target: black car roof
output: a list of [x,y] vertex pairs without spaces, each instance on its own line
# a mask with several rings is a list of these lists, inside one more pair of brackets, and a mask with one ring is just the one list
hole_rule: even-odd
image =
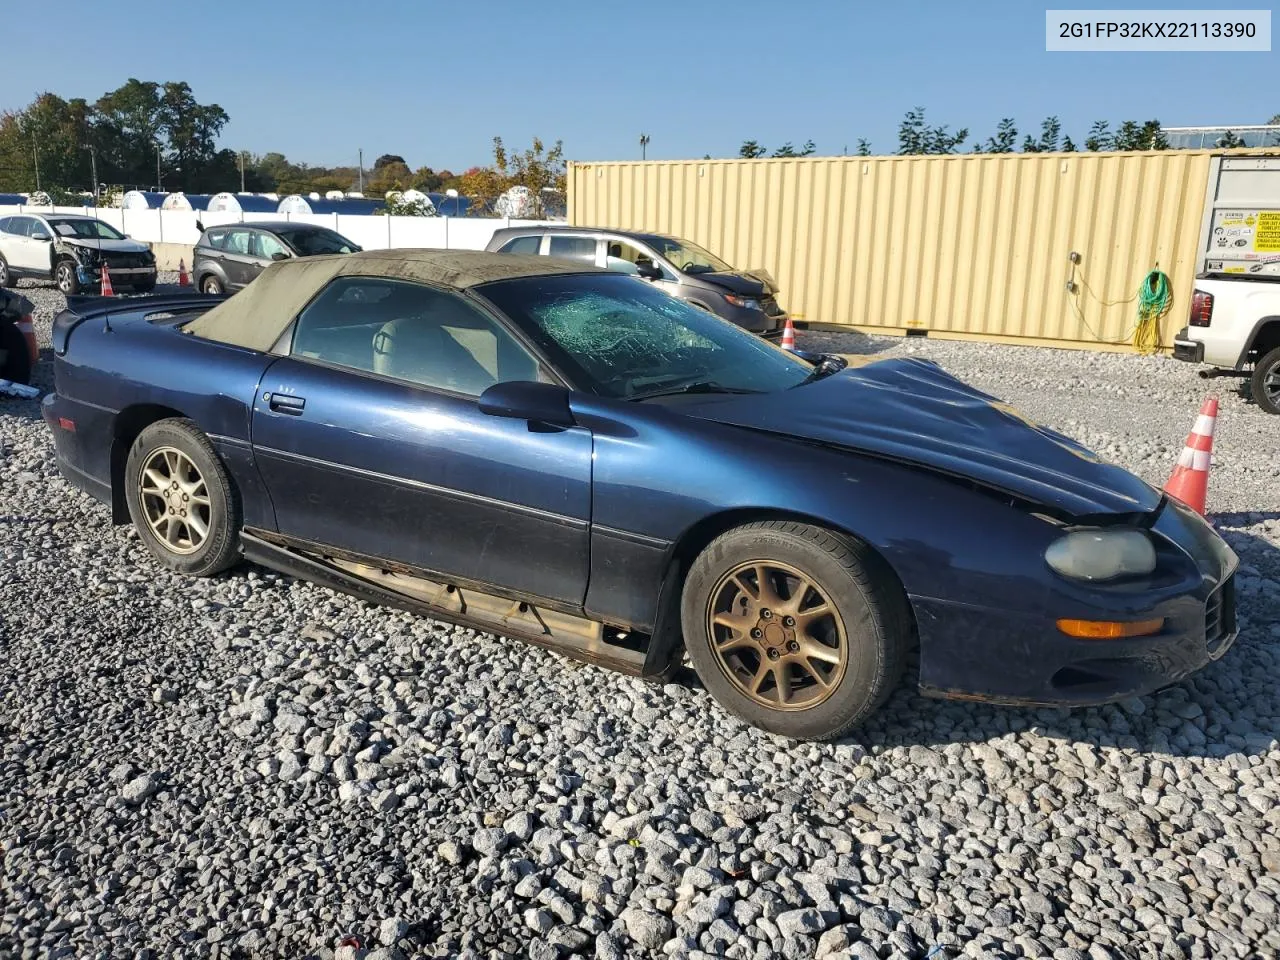
[[284,233],[299,232],[311,230],[321,230],[329,232],[334,232],[331,228],[324,225],[286,221],[248,221],[244,222],[234,222],[207,227],[206,230],[240,228],[257,229],[277,233]]

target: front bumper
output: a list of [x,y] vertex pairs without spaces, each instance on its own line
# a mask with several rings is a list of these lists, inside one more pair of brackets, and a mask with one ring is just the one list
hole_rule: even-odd
[[[113,284],[120,283],[128,285],[142,283],[155,280],[157,276],[157,269],[155,265],[136,267],[115,267],[107,264]],[[82,284],[97,285],[101,284],[101,264],[85,264],[77,267],[77,274]]]
[[[1085,706],[1113,702],[1149,693],[1182,680],[1223,656],[1237,638],[1235,575],[1238,559],[1205,522],[1182,506],[1168,500],[1152,529],[1189,557],[1197,572],[1178,585],[1149,591],[1099,590],[1088,605],[1066,603],[1042,614],[1011,615],[1009,611],[959,602],[913,597],[912,604],[921,638],[920,688],[926,695],[1025,706]],[[1121,640],[1086,640],[1069,637],[1056,630],[1058,617],[1098,620],[1133,621],[1164,618],[1164,627],[1155,635]]]
[[1203,363],[1204,355],[1204,343],[1190,339],[1188,328],[1184,327],[1175,335],[1173,355],[1175,359],[1188,362]]

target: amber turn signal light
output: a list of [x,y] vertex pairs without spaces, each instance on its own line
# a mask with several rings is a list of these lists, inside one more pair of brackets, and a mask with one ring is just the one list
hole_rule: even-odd
[[1164,618],[1129,622],[1093,621],[1074,619],[1057,619],[1057,627],[1062,633],[1076,638],[1105,640],[1145,636],[1157,633],[1164,625]]

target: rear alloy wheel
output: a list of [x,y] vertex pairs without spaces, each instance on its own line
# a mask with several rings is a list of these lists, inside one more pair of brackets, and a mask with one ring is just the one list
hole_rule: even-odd
[[55,269],[54,279],[59,290],[66,296],[72,296],[81,292],[81,285],[77,273],[76,265],[72,261],[64,259],[58,262]]
[[1256,363],[1251,382],[1251,387],[1253,398],[1260,408],[1271,414],[1280,414],[1280,346],[1269,352]]
[[8,287],[13,284],[13,280],[8,263],[3,256],[0,256],[0,288]]
[[683,593],[682,618],[686,647],[703,683],[723,706],[752,724],[775,733],[799,739],[829,739],[841,736],[874,713],[900,679],[910,638],[909,616],[901,590],[878,558],[860,544],[817,527],[788,521],[770,521],[739,526],[713,541],[692,565]]
[[143,431],[132,446],[125,469],[126,495],[132,521],[149,550],[168,568],[192,576],[210,576],[235,564],[239,558],[240,506],[231,481],[207,438],[188,420],[173,419],[156,422]]
[[210,274],[201,280],[200,285],[201,292],[206,294],[213,295],[223,294],[224,290],[221,281],[214,275]]

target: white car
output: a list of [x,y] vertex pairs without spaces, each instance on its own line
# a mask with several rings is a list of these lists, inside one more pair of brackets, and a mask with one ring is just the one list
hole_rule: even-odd
[[137,292],[150,292],[156,285],[156,259],[147,244],[129,239],[109,224],[95,218],[77,215],[24,213],[0,218],[0,287],[12,285],[15,280],[23,277],[52,280],[65,295],[74,295],[86,288],[97,288],[101,281],[101,269],[104,262],[109,269],[113,288],[130,287]]

